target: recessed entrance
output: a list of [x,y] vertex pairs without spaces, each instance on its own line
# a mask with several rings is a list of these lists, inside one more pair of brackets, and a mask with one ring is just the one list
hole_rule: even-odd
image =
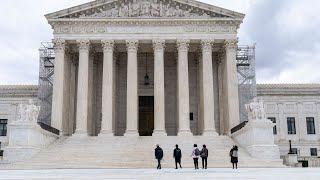
[[153,131],[154,127],[154,97],[152,96],[139,96],[139,135],[142,136],[152,136]]

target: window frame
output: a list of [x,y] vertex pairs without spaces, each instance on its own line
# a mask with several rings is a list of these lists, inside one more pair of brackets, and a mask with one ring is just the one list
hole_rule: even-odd
[[[310,156],[311,156],[315,157],[313,156],[317,157],[318,155],[318,154],[317,150],[318,152],[317,148],[310,148]],[[315,154],[312,153],[315,152]],[[311,151],[314,150],[316,151]]]
[[[307,133],[308,135],[312,135],[316,134],[315,124],[314,117],[306,117],[306,125]],[[309,127],[311,128],[310,130],[308,125],[309,125],[310,122],[313,126],[314,127]],[[311,130],[313,131],[308,131]]]
[[7,129],[8,119],[0,119],[0,137],[7,136]]
[[[295,117],[287,117],[287,129],[288,135],[296,135],[296,130]],[[290,123],[290,131],[289,128],[289,121]]]

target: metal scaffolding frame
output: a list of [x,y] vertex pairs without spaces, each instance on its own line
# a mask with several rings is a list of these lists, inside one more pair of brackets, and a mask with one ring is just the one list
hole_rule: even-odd
[[50,126],[51,124],[51,117],[52,95],[53,82],[54,66],[54,61],[55,57],[54,52],[53,43],[47,42],[42,42],[39,50],[40,56],[39,71],[39,75],[38,98],[40,101],[40,112],[38,118],[38,122],[40,122]]
[[251,46],[238,46],[237,55],[236,57],[237,63],[238,80],[239,84],[239,102],[240,118],[240,122],[243,122],[248,120],[247,112],[246,112],[245,108],[245,104],[248,104],[253,98],[257,96],[256,82],[255,63],[255,45]]
[[[247,114],[245,108],[245,104],[249,103],[256,95],[256,86],[255,63],[255,45],[251,46],[238,46],[237,54],[236,59],[237,63],[237,67],[239,86],[239,98],[240,120],[242,122],[248,119]],[[54,58],[55,60],[53,44],[50,42],[42,42],[39,50],[40,54],[40,61],[39,82],[38,99],[39,97],[41,107],[39,116],[37,121],[49,125],[51,124],[51,117],[52,95],[53,80],[54,68]]]

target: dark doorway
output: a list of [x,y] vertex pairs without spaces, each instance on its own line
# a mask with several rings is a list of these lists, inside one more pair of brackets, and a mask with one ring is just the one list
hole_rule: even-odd
[[154,97],[152,96],[139,96],[139,135],[142,136],[152,136],[153,131],[154,127]]

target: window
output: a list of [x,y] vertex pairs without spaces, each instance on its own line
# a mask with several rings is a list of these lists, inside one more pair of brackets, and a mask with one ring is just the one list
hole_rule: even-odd
[[[268,117],[268,118],[272,123],[276,124],[276,118],[274,117]],[[273,134],[275,134],[276,136],[277,132],[276,125],[274,125],[273,130]]]
[[317,156],[317,148],[310,148],[310,152],[311,156]]
[[308,117],[306,118],[307,130],[307,134],[315,134],[315,127],[314,118],[312,117]]
[[298,149],[296,148],[292,148],[293,155],[294,154],[298,154]]
[[7,119],[0,119],[0,136],[6,136],[7,134]]
[[288,134],[296,134],[295,119],[294,117],[289,117],[288,116],[287,121]]

